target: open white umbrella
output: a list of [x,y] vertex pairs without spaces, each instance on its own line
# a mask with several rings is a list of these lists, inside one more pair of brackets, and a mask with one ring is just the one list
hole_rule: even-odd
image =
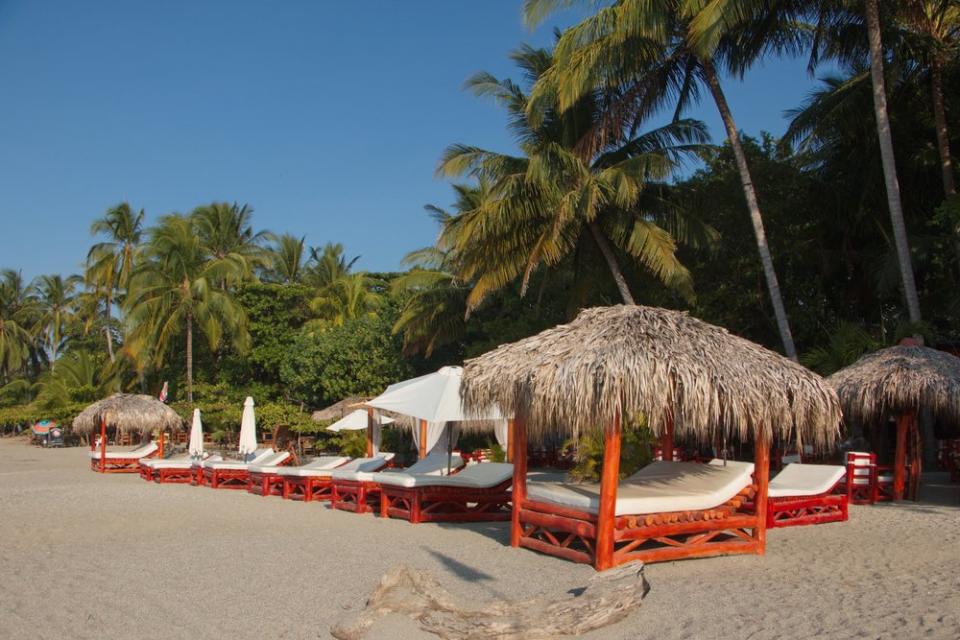
[[204,452],[203,435],[203,430],[201,418],[201,413],[199,408],[195,408],[193,414],[189,443],[189,454],[193,457],[198,459],[202,457]]
[[245,457],[254,453],[257,449],[256,430],[256,423],[253,398],[248,396],[244,402],[242,415],[238,449],[238,453],[245,458]]
[[[367,428],[367,411],[363,409],[356,409],[339,420],[327,427],[328,431],[337,432],[345,430],[361,430]],[[379,419],[378,425],[384,425],[393,423],[394,419],[384,416],[377,416]]]

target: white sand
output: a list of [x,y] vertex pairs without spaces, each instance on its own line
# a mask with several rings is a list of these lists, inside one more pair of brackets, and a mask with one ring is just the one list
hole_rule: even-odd
[[[494,597],[561,597],[594,574],[590,568],[506,546],[507,525],[421,525],[333,511],[325,506],[187,486],[148,484],[135,475],[101,475],[90,472],[83,449],[39,450],[18,440],[0,439],[0,638],[95,638],[110,637],[271,639],[327,638],[331,625],[357,613],[385,570],[399,562],[432,571],[454,595],[476,605]],[[645,571],[652,588],[645,602],[627,621],[591,634],[590,638],[960,638],[960,489],[942,488],[938,497],[951,506],[924,503],[851,508],[850,522],[771,531],[766,557],[734,557],[651,565]],[[412,621],[388,619],[369,634],[370,638],[426,638]]]

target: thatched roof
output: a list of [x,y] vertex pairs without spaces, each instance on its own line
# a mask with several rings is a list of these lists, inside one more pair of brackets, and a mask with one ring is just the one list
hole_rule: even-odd
[[871,424],[905,412],[913,412],[923,409],[931,410],[939,422],[955,427],[960,426],[960,358],[945,352],[921,346],[894,346],[876,351],[863,356],[855,363],[831,375],[827,381],[837,390],[846,418],[861,424]]
[[135,432],[144,433],[161,428],[180,431],[183,425],[181,417],[171,408],[152,396],[146,395],[117,393],[86,407],[73,421],[72,427],[75,432],[94,432],[99,430],[101,417],[106,418],[108,427],[114,427],[123,432]]
[[325,408],[313,412],[311,415],[311,420],[322,422],[339,420],[356,409],[358,404],[365,402],[368,398],[357,396],[343,399]]
[[566,436],[602,427],[617,415],[632,416],[642,412],[654,433],[661,434],[669,411],[675,416],[675,434],[680,439],[706,441],[721,433],[742,438],[756,434],[759,429],[782,440],[824,447],[834,442],[842,415],[836,393],[819,376],[780,355],[681,312],[640,306],[613,306],[585,310],[573,321],[512,344],[505,345],[465,363],[462,390],[467,410],[497,403],[505,413],[525,417],[529,432],[535,437],[551,433]]

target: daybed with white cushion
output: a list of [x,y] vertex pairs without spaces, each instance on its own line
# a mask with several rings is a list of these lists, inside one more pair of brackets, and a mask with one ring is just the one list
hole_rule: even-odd
[[330,500],[332,496],[332,476],[335,471],[367,471],[371,472],[380,470],[393,458],[395,454],[384,452],[368,458],[357,458],[333,468],[311,469],[304,467],[296,467],[283,470],[283,495],[285,499],[301,500],[306,502]]
[[840,487],[847,473],[845,466],[791,463],[785,466],[783,470],[769,482],[767,508],[767,527],[770,528],[844,521],[848,520],[848,498],[845,489]]
[[468,466],[458,474],[446,476],[399,473],[382,474],[379,479],[380,493],[380,513],[382,517],[400,517],[415,523],[431,521],[455,522],[502,521],[510,520],[510,489],[514,465],[506,463],[481,463]]
[[[143,479],[149,481],[155,481],[161,484],[166,483],[190,483],[194,476],[194,463],[199,461],[188,453],[164,459],[153,458],[140,461],[140,474]],[[217,461],[223,459],[219,454],[206,454],[202,460]]]
[[[742,552],[755,548],[757,542],[751,535],[758,518],[749,506],[757,490],[753,477],[754,463],[714,460],[708,464],[655,461],[619,483],[615,508],[613,566],[635,559],[650,562]],[[531,482],[527,484],[527,497],[519,507],[520,546],[583,563],[593,563],[597,535],[597,517],[600,501],[600,484],[583,485]]]
[[393,475],[397,473],[438,476],[447,474],[449,468],[451,473],[457,473],[464,465],[464,459],[458,454],[450,454],[446,452],[434,451],[408,468],[401,470],[386,470],[377,472],[342,470],[334,471],[332,478],[332,499],[331,504],[333,508],[360,513],[373,512],[373,503],[379,499],[380,490],[379,479],[385,475]]
[[286,472],[297,470],[331,470],[348,462],[351,458],[344,456],[321,456],[304,465],[294,466],[262,465],[251,465],[249,468],[248,491],[265,497],[271,495],[282,496]]
[[91,461],[91,470],[103,473],[137,473],[139,469],[139,462],[143,459],[155,456],[159,450],[158,443],[151,441],[127,451],[110,451],[102,452],[99,447],[87,453]]
[[249,476],[249,467],[260,465],[281,465],[291,457],[289,452],[277,452],[272,449],[258,449],[249,462],[237,461],[204,461],[202,465],[203,477],[203,483],[215,489],[246,489]]

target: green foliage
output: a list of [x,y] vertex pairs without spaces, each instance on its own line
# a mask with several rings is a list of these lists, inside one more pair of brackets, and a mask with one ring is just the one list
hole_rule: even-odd
[[[564,443],[564,448],[573,448],[575,463],[568,476],[575,482],[599,481],[602,468],[605,445],[604,435],[601,429],[592,433],[582,435],[579,439]],[[634,473],[652,461],[652,449],[655,439],[647,427],[645,418],[639,417],[634,424],[624,426],[621,444],[620,477],[622,479]]]

